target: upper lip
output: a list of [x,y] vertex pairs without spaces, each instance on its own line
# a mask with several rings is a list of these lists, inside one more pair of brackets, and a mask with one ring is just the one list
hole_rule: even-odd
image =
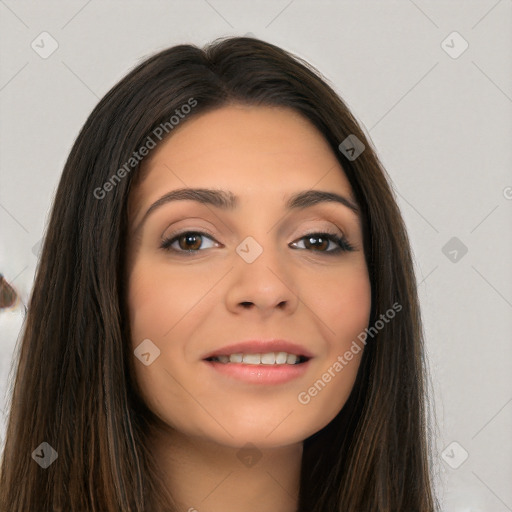
[[263,354],[273,352],[286,352],[286,353],[309,358],[313,357],[313,354],[307,349],[301,345],[293,342],[281,339],[274,339],[270,340],[249,340],[231,344],[218,349],[216,349],[206,354],[203,359],[207,359],[213,357],[223,355],[229,355],[238,353],[247,354]]

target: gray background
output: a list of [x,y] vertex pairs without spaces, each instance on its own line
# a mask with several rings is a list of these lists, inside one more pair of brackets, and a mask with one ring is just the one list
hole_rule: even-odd
[[[289,0],[251,2],[219,0],[161,1],[72,1],[48,2],[0,0],[1,65],[0,80],[1,131],[0,136],[0,270],[27,303],[37,262],[37,250],[60,174],[75,137],[99,98],[143,58],[169,46],[185,42],[201,45],[219,36],[252,34],[306,58],[324,74],[362,123],[389,173],[409,230],[415,257],[438,424],[435,451],[437,493],[446,512],[512,511],[512,384],[511,380],[512,240],[512,148],[512,0],[434,2],[423,0],[349,2]],[[0,400],[4,425],[14,348],[23,318],[23,306],[0,312]],[[52,49],[49,37],[39,35],[46,30],[59,46],[47,59],[36,53]],[[465,40],[470,45],[461,55]],[[6,430],[0,429],[0,442]]]

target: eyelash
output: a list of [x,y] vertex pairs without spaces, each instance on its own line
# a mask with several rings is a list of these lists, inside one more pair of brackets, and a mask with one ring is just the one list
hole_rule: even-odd
[[[329,256],[341,255],[341,253],[354,251],[354,248],[343,235],[341,237],[337,234],[326,231],[320,232],[310,232],[297,240],[300,241],[309,237],[312,238],[324,238],[337,244],[338,246],[336,249],[327,251],[320,251],[310,250],[312,252],[317,252]],[[181,255],[189,256],[202,250],[177,250],[171,247],[172,244],[185,234],[192,234],[206,237],[216,241],[210,233],[200,231],[188,230],[173,233],[167,238],[162,240],[160,247],[165,251],[174,252]],[[302,248],[298,250],[309,250]]]

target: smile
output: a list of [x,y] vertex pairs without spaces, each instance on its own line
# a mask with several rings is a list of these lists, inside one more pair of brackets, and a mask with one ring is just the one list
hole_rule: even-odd
[[208,361],[218,362],[223,364],[236,363],[240,363],[250,365],[294,365],[306,362],[308,358],[304,356],[299,356],[295,354],[291,354],[286,352],[270,352],[266,353],[250,353],[246,354],[240,353],[236,353],[228,355],[220,355],[207,358]]

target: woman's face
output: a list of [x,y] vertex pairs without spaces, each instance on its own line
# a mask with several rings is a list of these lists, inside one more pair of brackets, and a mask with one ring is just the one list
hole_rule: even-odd
[[[330,147],[315,127],[291,109],[264,107],[229,106],[189,119],[144,160],[145,177],[131,195],[129,204],[130,228],[128,251],[128,299],[136,377],[146,404],[166,425],[186,435],[238,448],[249,442],[261,447],[275,447],[299,442],[328,425],[344,405],[354,384],[362,352],[353,350],[353,359],[342,358],[369,323],[371,289],[364,255],[360,217],[349,205],[355,202],[351,187]],[[296,200],[291,207],[287,203],[294,195],[320,191],[344,197],[347,202]],[[207,189],[212,192],[186,195],[171,197],[170,193],[186,189]]]

